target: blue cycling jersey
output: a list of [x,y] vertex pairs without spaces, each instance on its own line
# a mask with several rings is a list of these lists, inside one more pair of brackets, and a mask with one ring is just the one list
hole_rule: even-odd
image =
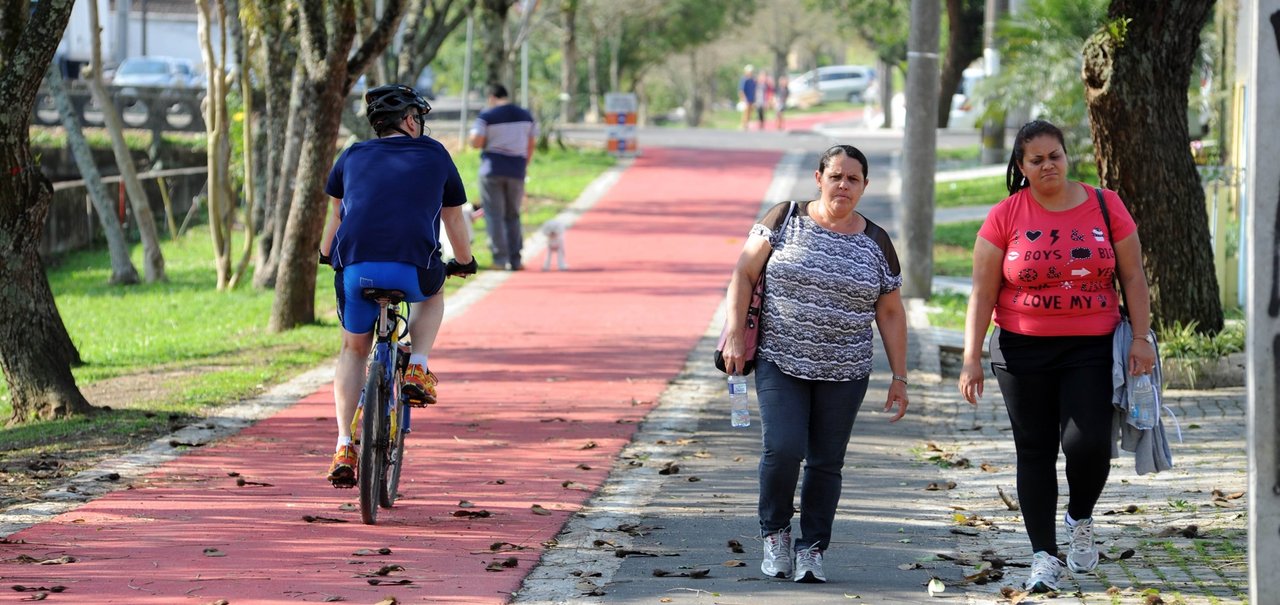
[[331,169],[325,190],[328,195],[341,199],[341,223],[329,252],[335,270],[359,262],[402,262],[425,268],[440,264],[440,215],[443,207],[459,206],[467,202],[464,186],[452,158],[442,144],[428,136],[415,138],[396,136],[359,142],[344,150]]

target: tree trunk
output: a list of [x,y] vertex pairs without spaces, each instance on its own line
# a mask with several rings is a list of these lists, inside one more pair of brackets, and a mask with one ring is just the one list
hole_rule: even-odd
[[509,50],[507,46],[506,26],[509,11],[517,0],[481,0],[481,10],[479,16],[481,51],[485,67],[486,84],[503,83],[509,90],[513,87],[508,77],[512,70],[509,64]]
[[107,242],[112,270],[108,283],[115,285],[130,285],[139,283],[140,278],[131,260],[129,245],[111,202],[103,185],[89,146],[68,97],[60,69],[57,65],[50,65],[46,75],[46,82],[67,133],[68,142]]
[[938,110],[938,128],[948,127],[953,95],[957,92],[965,70],[973,61],[982,56],[982,41],[985,4],[985,0],[946,0],[948,31],[948,46],[946,56],[940,74],[940,86]]
[[1211,12],[1213,0],[1171,0],[1154,7],[1140,0],[1112,0],[1109,13],[1112,23],[1085,43],[1083,77],[1101,185],[1117,191],[1137,222],[1143,245],[1144,265],[1151,287],[1153,318],[1158,326],[1195,323],[1201,333],[1217,333],[1224,324],[1213,262],[1204,193],[1190,152],[1187,122],[1187,92],[1202,28]]
[[255,253],[253,284],[256,289],[274,288],[276,264],[275,244],[280,241],[276,228],[278,209],[283,206],[285,210],[280,218],[280,234],[283,230],[283,217],[287,215],[287,193],[292,187],[292,172],[287,169],[286,150],[292,98],[291,87],[301,80],[294,77],[297,65],[297,41],[296,13],[292,11],[264,10],[260,0],[256,0],[253,4],[260,18],[263,56],[266,67],[266,80],[264,88],[265,105],[264,109],[266,143],[264,152],[266,169],[262,194],[262,226]]
[[29,147],[29,127],[36,94],[70,15],[72,2],[39,2],[27,12],[25,6],[12,15],[6,12],[0,24],[0,106],[14,110],[0,113],[0,165],[8,167],[0,177],[0,365],[5,375],[13,410],[10,421],[60,417],[93,410],[78,389],[70,369],[81,361],[60,317],[37,250],[52,197],[52,185],[34,163]]
[[269,220],[271,225],[270,235],[264,231],[263,237],[272,240],[265,263],[255,269],[254,286],[260,288],[274,288],[277,282],[281,250],[284,239],[284,234],[298,184],[297,169],[304,136],[304,119],[302,112],[304,97],[304,69],[299,65],[293,76],[285,120],[285,127],[280,137],[283,148],[280,153],[277,181]]
[[143,245],[143,261],[145,278],[149,282],[165,281],[164,261],[155,220],[148,198],[139,181],[131,153],[123,137],[123,124],[119,114],[105,87],[102,78],[102,65],[99,40],[98,10],[96,2],[89,2],[92,39],[92,76],[89,81],[93,97],[102,108],[104,123],[110,136],[117,164]]
[[[214,255],[217,290],[224,290],[229,285],[231,269],[230,246],[230,225],[231,211],[234,201],[229,195],[229,125],[227,121],[226,80],[224,71],[226,26],[223,19],[219,24],[218,30],[222,49],[221,59],[214,53],[211,29],[212,22],[208,0],[195,0],[198,10],[198,37],[205,67],[208,74],[208,92],[205,103],[207,181],[209,226]],[[221,16],[225,12],[220,5],[217,9]]]
[[585,117],[585,122],[593,124],[599,122],[601,114],[600,101],[601,96],[598,60],[598,54],[600,50],[597,37],[590,37],[591,43],[587,58],[588,91],[589,95],[587,113]]
[[564,35],[562,42],[561,91],[562,97],[560,103],[560,121],[564,124],[575,122],[577,118],[578,59],[577,28],[577,18],[578,0],[561,0],[561,12]]
[[382,18],[376,30],[366,38],[354,55],[348,57],[354,35],[355,10],[351,0],[337,0],[334,6],[327,9],[316,0],[301,4],[302,59],[306,68],[305,82],[302,88],[302,106],[307,108],[311,134],[303,140],[294,198],[281,243],[275,297],[268,327],[273,331],[285,330],[315,321],[316,256],[328,206],[323,187],[334,158],[335,144],[341,120],[342,105],[353,84],[351,74],[359,73],[386,48],[404,10],[399,0],[387,0]]

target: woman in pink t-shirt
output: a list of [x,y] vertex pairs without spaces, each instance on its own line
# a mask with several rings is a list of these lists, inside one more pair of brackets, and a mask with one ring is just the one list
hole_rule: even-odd
[[[1049,122],[1038,120],[1024,125],[1015,138],[1006,177],[1010,196],[993,207],[978,233],[973,256],[973,287],[966,320],[964,360],[958,386],[965,399],[974,405],[983,392],[982,344],[994,312],[995,329],[989,339],[992,371],[1000,386],[1011,422],[1017,453],[1017,492],[1033,554],[1030,576],[1024,588],[1037,592],[1056,591],[1063,564],[1057,557],[1056,520],[1058,489],[1056,462],[1060,446],[1065,455],[1069,498],[1064,522],[1072,536],[1066,564],[1075,573],[1091,571],[1099,561],[1093,534],[1093,510],[1109,476],[1112,433],[1112,334],[1120,319],[1119,297],[1113,285],[1117,270],[1135,334],[1147,334],[1151,323],[1149,297],[1136,225],[1119,196],[1069,179],[1063,132]],[[1129,369],[1135,375],[1150,372],[1156,360],[1153,344],[1141,338],[1130,347]],[[1104,197],[1110,227],[1104,217],[1098,192]]]

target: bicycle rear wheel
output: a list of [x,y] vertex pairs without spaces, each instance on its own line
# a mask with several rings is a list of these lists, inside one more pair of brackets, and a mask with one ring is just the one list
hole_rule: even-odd
[[385,488],[381,495],[380,505],[384,508],[391,508],[396,500],[399,481],[405,458],[406,426],[408,418],[408,406],[399,397],[392,402],[393,410],[393,416],[392,421],[388,423],[387,429],[394,432],[389,435],[386,451]]
[[364,405],[362,416],[360,441],[361,445],[358,478],[360,489],[360,505],[362,520],[365,524],[376,524],[379,500],[381,496],[384,467],[383,453],[385,449],[385,440],[382,436],[384,422],[383,417],[385,391],[383,383],[383,368],[381,362],[370,362],[364,394]]

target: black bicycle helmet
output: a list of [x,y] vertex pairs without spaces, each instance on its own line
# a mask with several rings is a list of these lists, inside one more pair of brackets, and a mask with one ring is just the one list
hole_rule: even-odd
[[427,101],[411,87],[399,84],[390,84],[371,89],[365,93],[366,115],[370,124],[377,133],[394,124],[398,123],[410,108],[418,108],[423,115],[429,113],[431,108]]

